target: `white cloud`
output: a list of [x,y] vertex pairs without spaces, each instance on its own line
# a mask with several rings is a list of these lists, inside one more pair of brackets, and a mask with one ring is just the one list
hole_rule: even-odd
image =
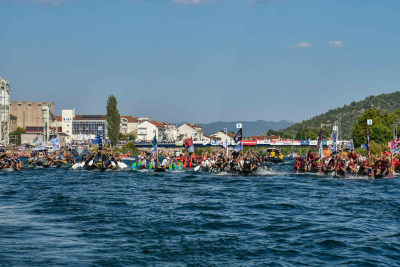
[[345,45],[340,41],[329,41],[329,45],[335,48],[341,48]]
[[288,48],[307,48],[312,47],[312,44],[305,42],[301,42],[297,44],[292,46],[288,46]]
[[174,4],[185,5],[194,5],[203,4],[211,1],[209,0],[173,0]]

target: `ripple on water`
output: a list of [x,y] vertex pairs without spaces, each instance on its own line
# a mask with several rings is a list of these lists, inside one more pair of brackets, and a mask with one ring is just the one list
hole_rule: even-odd
[[15,266],[193,266],[400,266],[400,179],[363,180],[349,179],[333,179],[328,176],[293,174],[289,165],[272,165],[273,171],[247,177],[235,175],[179,171],[170,173],[153,173],[148,171],[104,172],[73,171],[66,169],[31,169],[25,172],[0,173],[0,265]]

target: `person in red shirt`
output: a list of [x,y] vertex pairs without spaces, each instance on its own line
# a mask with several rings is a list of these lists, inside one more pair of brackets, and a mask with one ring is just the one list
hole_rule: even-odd
[[307,155],[308,171],[310,171],[313,163],[314,162],[316,158],[314,153],[310,152],[312,151],[310,149]]
[[348,156],[349,156],[349,158],[353,159],[353,160],[356,164],[357,160],[358,155],[353,151],[355,150],[351,150],[351,151]]
[[348,171],[352,173],[352,174],[356,174],[357,172],[357,166],[354,162],[353,158],[350,158],[350,162],[349,162],[347,167]]

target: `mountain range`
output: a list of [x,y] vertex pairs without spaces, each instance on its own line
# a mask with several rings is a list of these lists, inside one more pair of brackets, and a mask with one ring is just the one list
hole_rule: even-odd
[[[392,93],[366,97],[365,99],[357,102],[353,101],[349,104],[328,111],[322,114],[316,116],[308,120],[304,120],[293,125],[294,134],[299,133],[304,133],[311,130],[319,131],[320,125],[322,124],[324,128],[331,132],[334,125],[340,126],[341,137],[348,139],[351,138],[352,131],[352,127],[355,123],[360,115],[364,114],[365,110],[372,108],[378,109],[382,112],[386,112],[390,113],[400,108],[400,90]],[[237,132],[236,123],[243,123],[243,137],[255,136],[265,134],[270,130],[270,134],[286,137],[292,137],[292,121],[284,120],[277,122],[260,120],[245,122],[241,121],[227,122],[220,121],[206,124],[202,123],[195,124],[202,127],[206,136],[223,130],[227,128],[229,132],[232,131]],[[179,126],[189,122],[182,122],[177,124]]]

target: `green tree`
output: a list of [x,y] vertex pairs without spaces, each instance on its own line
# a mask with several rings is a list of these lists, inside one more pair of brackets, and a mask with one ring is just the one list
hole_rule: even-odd
[[115,97],[116,96],[111,95],[108,97],[107,104],[107,134],[112,146],[115,146],[118,141],[118,139],[120,132],[120,114],[117,108],[117,101]]
[[307,135],[307,139],[310,140],[316,140],[318,139],[318,135],[315,131],[311,131],[311,130],[306,133]]
[[374,109],[367,109],[363,115],[359,117],[356,123],[352,129],[352,135],[354,142],[355,147],[358,147],[362,145],[367,143],[366,133],[367,131],[367,120],[372,118],[373,124],[369,126],[369,130],[370,140],[374,140],[376,143],[381,144],[393,139],[392,129],[391,127],[392,119],[396,118],[396,114],[392,114],[390,115],[386,113],[382,114],[380,110]]
[[18,136],[17,137],[17,144],[20,145],[21,145],[21,135],[22,133],[26,133],[26,132],[23,128],[19,127],[14,131],[15,132],[10,133],[10,137],[14,135]]

